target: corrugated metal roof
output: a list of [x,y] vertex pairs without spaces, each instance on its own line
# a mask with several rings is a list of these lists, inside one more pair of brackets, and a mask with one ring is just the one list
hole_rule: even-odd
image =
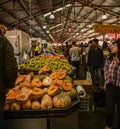
[[[0,22],[1,24],[5,24],[9,29],[17,28],[22,30],[25,31],[31,35],[36,37],[40,37],[49,41],[55,40],[59,42],[63,42],[68,39],[72,39],[76,34],[83,35],[89,35],[89,37],[95,36],[94,31],[90,31],[93,27],[89,28],[90,24],[94,25],[95,23],[110,24],[120,24],[120,0],[1,0],[0,3]],[[50,17],[50,13],[54,13],[56,19],[50,20],[49,15]],[[107,19],[104,20],[101,18],[104,13],[107,15]],[[68,31],[68,27],[72,27],[72,31],[70,34]],[[47,29],[43,29],[43,25],[47,25]],[[31,29],[32,31],[29,30]]]

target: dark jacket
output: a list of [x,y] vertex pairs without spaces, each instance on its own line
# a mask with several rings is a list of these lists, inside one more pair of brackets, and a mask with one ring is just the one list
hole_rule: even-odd
[[13,48],[11,44],[6,38],[5,36],[0,33],[0,110],[2,110],[4,105],[5,99],[5,90],[11,88],[15,86],[15,81],[17,77],[17,71],[18,65],[17,67],[16,57],[15,59]]
[[[101,48],[97,48],[96,50],[93,48],[91,48],[88,53],[88,61],[87,65],[91,67],[100,67],[103,66],[103,52]],[[97,65],[98,66],[96,66],[96,65]]]

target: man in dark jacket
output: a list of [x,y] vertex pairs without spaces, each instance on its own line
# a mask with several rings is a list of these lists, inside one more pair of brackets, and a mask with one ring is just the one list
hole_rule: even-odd
[[16,60],[14,55],[14,51],[12,46],[10,42],[8,41],[4,35],[5,35],[6,31],[6,27],[4,25],[0,25],[0,129],[4,129],[3,124],[4,120],[3,117],[3,112],[5,101],[5,93],[6,89],[7,89],[11,88],[15,86],[15,81],[17,77],[17,68],[18,68]]
[[93,82],[95,85],[97,83],[100,89],[101,87],[102,89],[102,84],[103,86],[102,81],[102,74],[103,60],[103,52],[101,48],[99,47],[98,43],[98,39],[93,39],[92,41],[93,43],[91,44],[93,44],[88,53],[88,63],[87,64],[90,69]]

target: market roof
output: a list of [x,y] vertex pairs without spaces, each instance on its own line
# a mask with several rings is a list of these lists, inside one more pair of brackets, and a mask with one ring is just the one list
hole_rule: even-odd
[[[99,34],[100,33],[95,33],[93,29],[93,25],[97,23],[108,24],[120,24],[120,0],[0,0],[0,24],[4,24],[9,28],[7,29],[12,29],[16,28],[24,31],[35,37],[39,37],[48,41],[52,41],[54,40],[60,42],[64,42],[70,39],[76,38],[79,40],[81,40],[87,37],[91,38],[92,37]],[[54,14],[55,18],[51,16],[52,19],[50,19],[50,14]],[[108,17],[101,18],[104,13]]]

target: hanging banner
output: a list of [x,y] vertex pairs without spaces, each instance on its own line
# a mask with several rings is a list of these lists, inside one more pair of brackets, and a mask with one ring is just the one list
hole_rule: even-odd
[[117,38],[115,37],[120,38],[120,34],[114,34],[108,33],[107,35],[112,38]]
[[94,32],[99,33],[117,33],[115,34],[120,33],[120,26],[118,25],[106,25],[100,24],[96,24],[94,27]]

